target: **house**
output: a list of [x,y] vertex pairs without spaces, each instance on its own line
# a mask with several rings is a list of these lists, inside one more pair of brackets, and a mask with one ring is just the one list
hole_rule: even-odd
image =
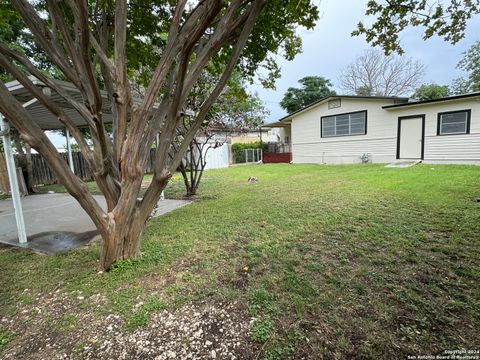
[[249,143],[262,141],[265,142],[278,142],[280,139],[280,135],[279,135],[281,131],[277,128],[271,128],[263,129],[265,128],[253,129],[230,129],[227,127],[220,125],[214,125],[209,127],[208,132],[214,135],[214,139],[219,139],[217,140],[223,141],[227,140],[227,142],[231,144],[240,143]]
[[480,92],[432,100],[418,101],[396,97],[356,96],[333,96],[327,97],[284,117],[277,122],[266,125],[266,127],[282,129],[283,137],[291,142],[292,163],[325,163],[334,164],[368,162],[387,163],[402,159],[415,160],[431,163],[480,164]]

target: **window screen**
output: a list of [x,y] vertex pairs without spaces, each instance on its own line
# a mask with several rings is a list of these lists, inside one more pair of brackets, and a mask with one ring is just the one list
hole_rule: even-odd
[[321,134],[322,137],[347,136],[352,135],[361,135],[366,134],[366,111],[361,111],[363,112],[359,112],[323,117],[321,120],[322,133]]
[[439,114],[438,135],[456,134],[465,134],[469,132],[468,125],[470,114],[469,109],[464,111],[459,111],[455,112],[443,113]]

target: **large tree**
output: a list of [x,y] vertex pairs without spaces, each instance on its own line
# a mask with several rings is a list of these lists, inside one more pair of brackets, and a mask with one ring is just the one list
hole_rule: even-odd
[[366,15],[373,17],[373,21],[369,21],[369,26],[361,21],[351,35],[365,35],[367,41],[373,46],[380,46],[388,54],[392,52],[404,53],[400,40],[402,32],[409,27],[420,27],[424,29],[423,39],[428,39],[435,35],[441,36],[450,43],[455,44],[465,36],[465,31],[469,20],[480,12],[480,0],[460,1],[456,0],[446,1],[424,0],[392,0],[384,1],[370,0],[367,4]]
[[454,79],[449,87],[451,95],[460,95],[464,94],[469,93],[473,90],[471,90],[471,82],[463,77],[459,77],[455,79]]
[[[36,60],[4,40],[0,44],[0,67],[16,79],[71,132],[82,152],[106,201],[107,209],[102,209],[88,190],[86,184],[73,173],[32,116],[8,90],[4,84],[0,84],[0,110],[17,130],[23,140],[43,156],[59,180],[89,215],[98,229],[103,240],[100,261],[102,268],[109,269],[117,260],[139,256],[141,236],[148,218],[198,130],[238,64],[245,76],[253,76],[262,64],[270,71],[264,81],[271,81],[279,71],[270,54],[281,52],[290,60],[300,51],[300,43],[295,31],[298,26],[313,27],[318,16],[317,8],[309,1],[283,0],[240,0],[164,1],[128,0],[68,1],[46,0],[33,3],[26,0],[11,0],[12,5],[28,29],[40,51],[53,65],[60,76],[74,85],[81,97],[74,97],[43,71]],[[213,63],[222,69],[180,145],[173,152],[172,145],[181,113],[192,89],[208,65]],[[158,133],[160,141],[156,150],[152,182],[140,200],[140,189],[150,149]],[[93,148],[89,145],[66,111],[65,106],[79,114],[88,126]],[[55,96],[48,96],[25,75],[30,74],[42,81]],[[113,132],[111,138],[105,129],[104,112],[112,112]]]
[[450,92],[449,87],[445,85],[431,84],[423,84],[417,88],[412,96],[414,99],[421,100],[430,100],[437,99],[449,96]]
[[280,104],[281,107],[289,113],[291,113],[311,104],[320,99],[332,95],[336,95],[335,91],[331,90],[332,85],[330,81],[320,76],[307,76],[297,81],[301,86],[297,88],[292,87],[288,88]]
[[[410,0],[392,0],[385,2],[372,0],[367,3],[366,15],[374,19],[367,25],[363,22],[359,22],[352,35],[357,36],[364,35],[368,43],[382,48],[387,55],[395,51],[400,54],[404,52],[401,42],[401,35],[408,27],[420,27],[423,31],[423,39],[427,40],[433,36],[439,36],[451,44],[455,44],[465,37],[465,32],[469,21],[480,13],[480,0],[464,1],[434,1],[426,0],[422,1]],[[460,78],[455,79],[450,87],[451,94],[461,94],[480,89],[480,77],[479,63],[480,47],[477,41],[465,54],[458,67],[468,72],[468,79]]]
[[476,41],[467,51],[463,53],[463,57],[458,64],[457,67],[463,70],[467,73],[467,77],[464,81],[462,85],[460,85],[461,81],[457,83],[458,87],[462,88],[463,87],[462,91],[465,92],[480,91],[480,41]]
[[369,49],[362,54],[356,57],[354,61],[348,65],[341,71],[340,80],[340,85],[343,90],[350,94],[374,96],[400,96],[409,94],[414,90],[421,80],[425,72],[425,66],[419,62],[409,58],[391,55],[387,57],[381,50]]

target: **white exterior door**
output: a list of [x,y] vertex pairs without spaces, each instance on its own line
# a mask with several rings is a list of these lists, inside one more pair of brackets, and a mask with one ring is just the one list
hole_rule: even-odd
[[399,147],[399,159],[422,159],[423,137],[423,125],[424,119],[421,117],[416,117],[414,118],[406,118],[400,119],[399,134],[398,133],[399,139],[398,143]]

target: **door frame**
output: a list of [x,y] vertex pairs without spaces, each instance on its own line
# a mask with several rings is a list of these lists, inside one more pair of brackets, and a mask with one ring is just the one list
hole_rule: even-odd
[[397,140],[396,159],[400,159],[400,150],[401,128],[401,121],[410,119],[421,118],[422,120],[422,134],[421,143],[422,141],[421,150],[421,156],[420,160],[424,160],[425,135],[425,114],[416,114],[418,115],[414,115],[404,116],[398,117],[397,138]]

